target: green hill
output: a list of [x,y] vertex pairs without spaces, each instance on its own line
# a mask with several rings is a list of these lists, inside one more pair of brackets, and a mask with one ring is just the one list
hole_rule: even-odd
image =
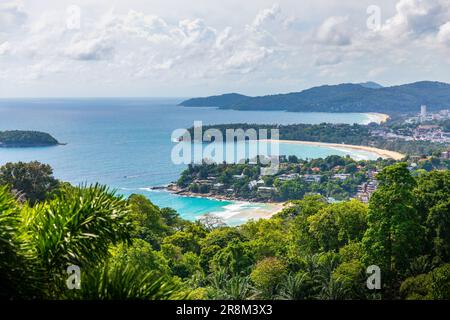
[[0,147],[8,148],[17,147],[37,147],[58,145],[60,143],[48,133],[33,131],[25,131],[15,130],[13,131],[0,131]]
[[212,96],[203,98],[195,98],[184,101],[179,105],[190,107],[228,107],[230,106],[246,100],[250,97],[244,95],[233,93],[225,94],[216,96]]
[[213,106],[227,109],[244,110],[281,110],[297,112],[382,112],[390,114],[412,112],[418,112],[420,105],[425,104],[431,110],[450,108],[450,84],[438,82],[423,81],[410,84],[388,87],[382,87],[374,83],[327,85],[316,87],[299,92],[255,97],[248,97],[237,94],[191,99],[180,104],[186,106]]

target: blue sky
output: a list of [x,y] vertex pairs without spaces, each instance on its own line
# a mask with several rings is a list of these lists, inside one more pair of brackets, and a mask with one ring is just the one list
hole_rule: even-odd
[[388,0],[384,1],[366,0],[241,1],[184,0],[72,1],[27,0],[19,1],[1,0],[0,5],[0,97],[16,97],[167,96],[177,97],[200,96],[230,92],[237,92],[253,95],[298,91],[317,85],[350,82],[377,81],[385,86],[424,80],[450,81],[450,0]]

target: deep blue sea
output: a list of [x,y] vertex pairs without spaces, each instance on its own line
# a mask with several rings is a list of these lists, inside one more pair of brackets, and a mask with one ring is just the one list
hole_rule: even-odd
[[[193,219],[205,213],[226,211],[235,204],[229,202],[198,198],[180,197],[161,191],[151,191],[148,187],[163,185],[176,180],[185,165],[174,165],[171,160],[171,150],[175,143],[170,140],[173,129],[192,127],[194,121],[201,121],[205,124],[232,123],[274,123],[278,124],[331,122],[336,123],[369,123],[370,115],[351,113],[344,114],[328,113],[293,113],[273,111],[244,111],[222,110],[211,108],[188,108],[177,106],[182,99],[124,99],[98,99],[0,99],[0,130],[37,130],[47,132],[68,145],[54,147],[18,149],[0,149],[0,165],[9,162],[37,160],[51,165],[57,178],[74,184],[99,182],[106,184],[124,194],[139,193],[145,194],[158,206],[175,208],[184,218]],[[361,151],[349,151],[331,148],[296,145],[281,145],[281,154],[294,154],[300,157],[317,158],[333,154],[342,155],[350,154],[355,157],[364,158],[376,158],[372,154]]]

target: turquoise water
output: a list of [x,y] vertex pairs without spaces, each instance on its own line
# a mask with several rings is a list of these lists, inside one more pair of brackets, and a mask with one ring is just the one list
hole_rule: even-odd
[[[57,178],[74,184],[99,182],[108,185],[124,194],[139,193],[146,195],[158,206],[175,208],[184,218],[191,219],[208,212],[224,211],[231,202],[197,198],[180,197],[161,191],[157,192],[149,190],[149,187],[162,185],[175,181],[185,165],[174,165],[171,160],[171,150],[174,144],[171,140],[172,130],[179,128],[187,128],[200,119],[204,124],[227,123],[276,123],[280,124],[333,122],[338,123],[368,123],[369,115],[351,113],[347,114],[271,112],[220,110],[209,108],[186,108],[175,105],[183,99],[32,99],[10,100],[2,99],[0,103],[0,130],[20,129],[25,130],[38,130],[50,133],[61,142],[68,143],[64,146],[26,149],[0,149],[0,165],[8,162],[37,160],[51,165]],[[321,147],[294,145],[282,145],[280,149],[282,154],[294,154],[303,158],[311,158],[324,157],[331,154],[344,155],[350,151]],[[362,158],[375,158],[371,153],[351,151],[352,156]]]

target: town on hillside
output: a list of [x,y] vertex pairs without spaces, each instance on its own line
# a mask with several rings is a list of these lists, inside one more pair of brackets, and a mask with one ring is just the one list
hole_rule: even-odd
[[372,135],[381,137],[387,139],[397,139],[407,141],[427,141],[435,143],[446,143],[450,144],[450,113],[448,109],[445,109],[434,112],[427,112],[427,105],[422,105],[418,114],[413,116],[405,116],[395,123],[395,125],[387,126],[382,126],[371,131]]
[[[307,194],[320,194],[331,202],[340,201],[355,198],[365,203],[369,202],[371,196],[378,186],[377,173],[387,166],[396,162],[392,159],[362,160],[358,161],[349,157],[329,156],[324,159],[311,159],[303,160],[293,156],[280,156],[280,165],[279,172],[274,176],[261,175],[262,162],[246,160],[243,164],[212,164],[204,163],[200,165],[191,164],[181,175],[177,182],[169,185],[167,189],[172,192],[183,195],[210,197],[225,199],[261,202],[277,202],[302,199]],[[445,158],[429,156],[415,156],[407,157],[408,168],[415,176],[425,171],[450,169],[450,147]]]

